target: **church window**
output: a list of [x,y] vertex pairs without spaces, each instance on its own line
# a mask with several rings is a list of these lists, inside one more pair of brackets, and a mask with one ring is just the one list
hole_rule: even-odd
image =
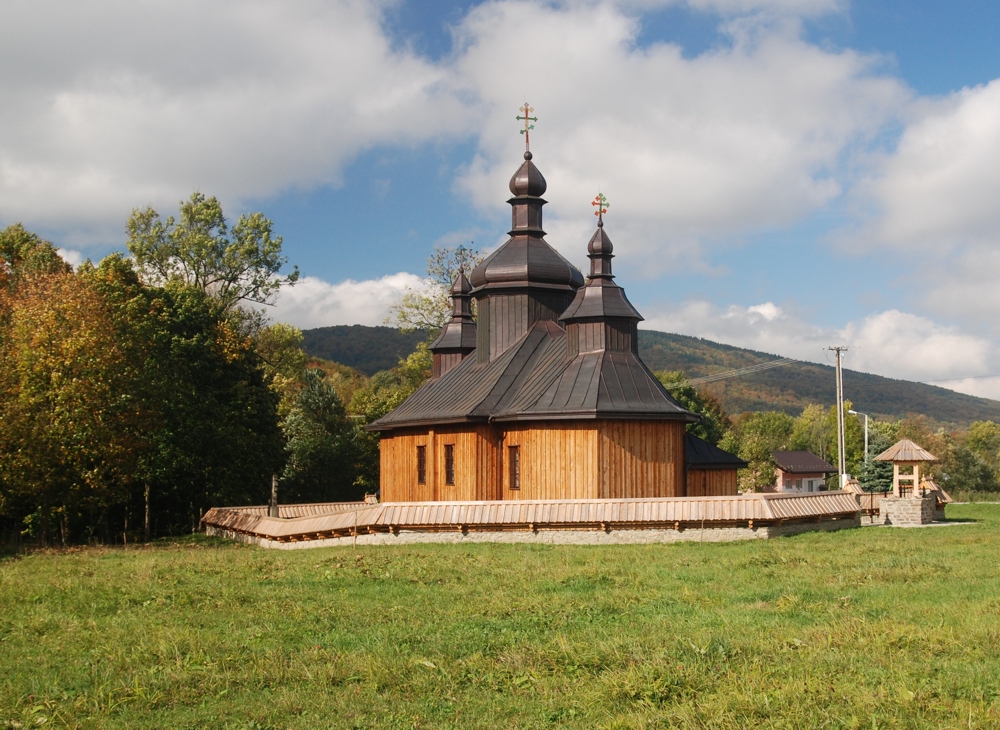
[[455,485],[454,444],[448,444],[444,446],[445,468],[445,481],[446,485]]
[[520,466],[519,445],[513,445],[508,447],[508,456],[509,484],[511,490],[520,489]]
[[417,482],[422,485],[426,483],[426,446],[420,445],[416,446],[417,452]]

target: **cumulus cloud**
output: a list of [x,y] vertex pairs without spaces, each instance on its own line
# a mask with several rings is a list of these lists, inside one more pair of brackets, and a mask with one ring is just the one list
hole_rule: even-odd
[[399,300],[407,290],[421,290],[425,284],[424,279],[409,273],[401,272],[373,280],[355,281],[350,279],[333,284],[316,277],[302,277],[295,286],[282,289],[274,309],[269,312],[274,320],[285,322],[304,329],[345,324],[382,325],[389,312],[389,306]]
[[895,152],[887,158],[879,174],[860,189],[859,193],[873,198],[880,211],[871,233],[881,243],[911,250],[915,247],[938,248],[970,243],[996,243],[1000,229],[1000,207],[996,203],[1000,190],[1000,79],[986,85],[962,90],[939,101],[920,104],[916,117],[903,132]]
[[643,327],[695,336],[772,354],[820,363],[828,362],[827,348],[834,345],[849,345],[844,365],[851,369],[914,381],[938,381],[941,386],[972,394],[995,398],[1000,397],[1000,379],[977,378],[1000,371],[1000,351],[992,341],[973,336],[923,317],[893,309],[874,314],[838,328],[817,326],[771,302],[745,307],[733,306],[721,308],[704,301],[692,301],[648,315]]
[[[465,169],[459,183],[483,208],[492,206],[510,174],[519,141],[510,134],[510,100],[526,95],[537,102],[536,112],[541,118],[533,137],[536,161],[550,182],[548,195],[562,215],[582,218],[599,186],[612,202],[612,216],[621,215],[621,232],[647,259],[644,264],[670,269],[694,246],[743,232],[789,224],[840,197],[844,186],[844,159],[858,155],[909,99],[909,93],[899,81],[876,75],[873,58],[849,51],[833,52],[805,43],[794,28],[745,25],[730,30],[732,42],[688,59],[676,44],[635,45],[640,21],[610,4],[574,4],[553,7],[524,3],[491,3],[475,8],[457,30],[456,83],[478,98],[483,109],[479,152]],[[511,74],[506,58],[526,58],[531,74]],[[552,242],[566,253],[566,243],[553,237]]]
[[849,248],[869,250],[879,248],[895,253],[895,265],[912,281],[912,306],[1000,336],[1000,291],[995,284],[1000,277],[1000,207],[996,202],[1000,194],[1000,79],[989,84],[968,88],[936,100],[925,100],[913,107],[910,121],[893,153],[885,155],[880,166],[853,193],[859,208],[867,208],[868,217],[859,230],[841,239]]
[[0,34],[0,98],[0,220],[22,220],[65,229],[75,240],[117,233],[130,208],[147,204],[172,207],[194,189],[203,189],[229,201],[271,195],[285,188],[337,182],[343,165],[361,150],[382,143],[404,144],[469,126],[465,107],[444,84],[445,71],[405,50],[396,50],[381,26],[381,4],[362,0],[310,1],[222,0],[208,4],[194,0],[142,3],[108,0],[79,4],[42,0],[5,2]]

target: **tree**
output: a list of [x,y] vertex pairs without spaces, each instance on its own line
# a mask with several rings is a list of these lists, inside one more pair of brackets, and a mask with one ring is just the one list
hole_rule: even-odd
[[277,276],[287,259],[281,255],[282,238],[272,236],[272,223],[259,212],[241,215],[237,223],[230,229],[218,200],[195,191],[187,202],[181,201],[179,223],[172,216],[163,221],[153,208],[133,211],[126,225],[128,248],[145,280],[159,287],[171,280],[178,280],[189,286],[205,291],[218,299],[227,312],[243,302],[270,304],[283,284],[294,285],[300,275],[296,266],[288,276]]
[[817,404],[808,404],[795,420],[789,446],[790,450],[808,451],[825,460],[829,457],[831,443],[836,444],[835,418],[833,430],[826,408]]
[[869,425],[869,450],[871,458],[867,462],[862,461],[857,470],[857,478],[862,489],[868,492],[886,492],[892,490],[893,472],[892,462],[876,461],[873,458],[883,452],[895,443],[894,437],[895,424],[871,421]]
[[60,531],[64,540],[76,521],[94,526],[105,522],[108,512],[125,501],[129,481],[136,466],[143,427],[141,411],[132,400],[137,369],[117,335],[114,319],[99,291],[88,281],[67,271],[40,274],[36,272],[22,278],[10,304],[0,347],[0,482],[3,486],[2,507],[5,514],[16,521],[30,519],[33,534],[44,542],[51,537],[50,521],[54,514],[60,514]]
[[681,371],[660,371],[655,374],[657,378],[675,400],[686,409],[703,417],[701,421],[687,425],[686,431],[716,446],[732,426],[732,422],[717,399],[710,393],[686,384],[687,376]]
[[733,421],[733,427],[719,443],[720,448],[734,453],[749,463],[748,467],[740,471],[739,478],[740,490],[757,492],[775,483],[775,464],[771,455],[775,451],[786,450],[794,428],[794,421],[792,417],[782,412],[769,411],[743,413]]
[[963,442],[966,447],[996,469],[1000,460],[1000,425],[990,421],[976,421],[970,425]]
[[21,223],[16,223],[0,231],[0,289],[12,289],[20,279],[46,274],[68,273],[73,269],[58,255],[58,250],[53,244],[26,230]]
[[452,308],[450,290],[461,269],[468,274],[485,259],[485,254],[477,249],[460,246],[453,248],[435,248],[434,253],[428,258],[426,286],[423,290],[407,289],[400,301],[390,306],[390,313],[385,323],[395,325],[405,331],[423,330],[434,334],[441,329],[451,316]]
[[324,382],[322,371],[311,367],[306,373],[304,386],[297,394],[289,411],[281,424],[287,439],[286,449],[288,458],[281,482],[282,501],[298,502],[315,501],[348,501],[360,498],[364,493],[364,486],[358,486],[356,482],[359,455],[355,429],[348,417],[343,404],[334,389]]
[[370,379],[366,387],[356,391],[351,403],[351,412],[360,416],[358,426],[359,430],[358,441],[360,452],[359,483],[372,493],[378,489],[380,481],[379,454],[379,435],[364,430],[364,426],[371,423],[397,407],[431,376],[432,355],[426,343],[421,343],[413,353],[399,361],[395,368],[377,373]]

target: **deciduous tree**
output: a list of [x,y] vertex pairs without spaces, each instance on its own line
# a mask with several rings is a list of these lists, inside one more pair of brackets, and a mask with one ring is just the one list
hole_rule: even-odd
[[162,285],[171,280],[177,280],[215,296],[228,312],[241,303],[271,304],[281,286],[294,284],[300,275],[296,266],[288,276],[279,276],[279,271],[288,261],[281,255],[282,237],[272,235],[272,223],[260,213],[245,214],[230,228],[218,199],[194,192],[188,201],[181,202],[179,222],[171,216],[163,220],[153,208],[133,211],[126,225],[128,247],[146,281],[154,285]]

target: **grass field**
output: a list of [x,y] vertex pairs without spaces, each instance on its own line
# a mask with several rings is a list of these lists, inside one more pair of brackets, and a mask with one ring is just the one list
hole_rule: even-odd
[[440,545],[271,551],[200,537],[142,547],[25,554],[0,559],[0,727],[201,728],[617,728],[1000,727],[1000,504],[949,506],[949,517],[974,519],[976,524],[914,530],[871,528],[754,543],[619,546]]

